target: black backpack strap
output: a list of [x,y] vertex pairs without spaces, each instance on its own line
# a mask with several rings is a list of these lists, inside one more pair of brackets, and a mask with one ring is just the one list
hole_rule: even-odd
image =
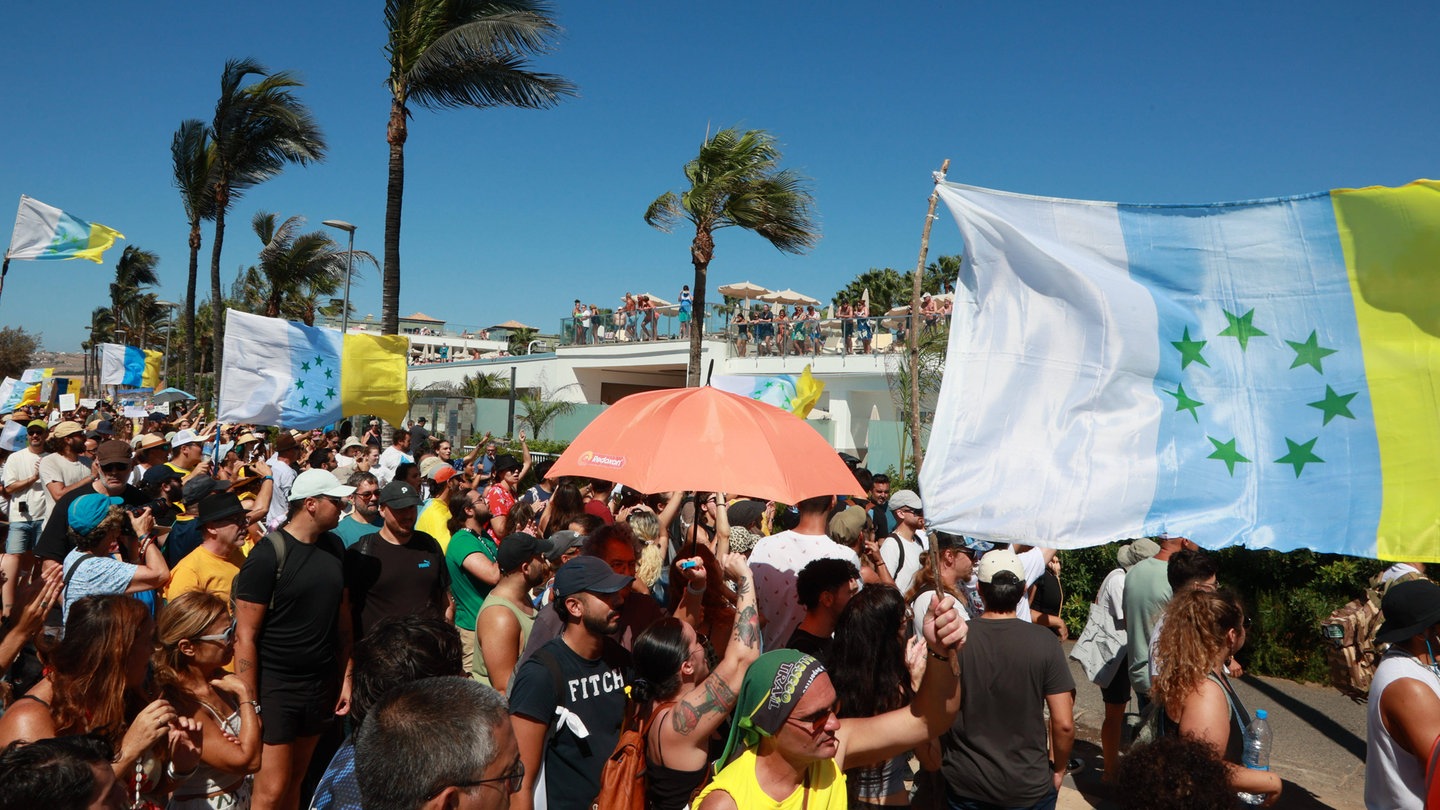
[[77,559],[66,571],[63,577],[62,590],[67,589],[71,581],[77,570],[83,562],[96,556],[91,553],[86,553]]
[[898,558],[894,571],[890,572],[892,577],[898,576],[899,572],[904,566],[906,552],[904,542],[896,533],[892,532],[885,539],[893,539],[897,542]]

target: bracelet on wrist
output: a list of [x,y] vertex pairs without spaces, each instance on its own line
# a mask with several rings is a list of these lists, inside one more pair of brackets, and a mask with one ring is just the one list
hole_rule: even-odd
[[166,769],[166,773],[169,778],[174,781],[182,781],[194,775],[198,769],[198,763],[188,771],[184,772],[178,772],[174,770],[173,762],[167,762]]
[[688,594],[698,595],[702,595],[706,592],[706,588],[702,585],[701,587],[697,588],[692,585],[687,584],[686,590]]
[[949,662],[950,658],[949,653],[942,654],[937,652],[932,648],[927,645],[927,652],[930,657],[936,660]]

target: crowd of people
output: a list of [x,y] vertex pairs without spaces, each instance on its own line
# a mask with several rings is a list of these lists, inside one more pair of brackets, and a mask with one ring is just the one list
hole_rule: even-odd
[[[361,431],[274,431],[251,425],[202,424],[197,413],[122,419],[102,403],[96,412],[15,411],[0,435],[8,524],[0,663],[7,675],[0,727],[0,809],[92,807],[259,808],[597,807],[716,808],[944,807],[971,810],[1053,807],[1073,758],[1075,682],[1066,658],[1056,551],[981,542],[927,527],[922,496],[856,466],[864,498],[816,496],[788,506],[724,493],[641,493],[602,479],[555,478],[519,436],[517,457],[486,437],[463,457],[420,418],[385,435],[373,420]],[[1074,652],[1105,700],[1104,774],[1126,807],[1231,807],[1242,790],[1272,804],[1282,792],[1282,773],[1244,768],[1239,747],[1249,715],[1231,685],[1250,625],[1245,604],[1219,585],[1216,560],[1182,537],[1125,543]],[[1422,577],[1387,590],[1381,639],[1391,643],[1373,690],[1366,795],[1370,807],[1421,808],[1425,763],[1440,729],[1440,588]],[[1123,750],[1122,719],[1133,692],[1154,722],[1155,740]]]

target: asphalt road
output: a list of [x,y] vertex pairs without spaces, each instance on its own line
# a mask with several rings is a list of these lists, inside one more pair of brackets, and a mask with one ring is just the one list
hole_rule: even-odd
[[[1242,702],[1251,713],[1258,709],[1267,710],[1274,737],[1270,766],[1287,782],[1277,807],[1310,810],[1364,810],[1363,796],[1366,737],[1365,705],[1354,703],[1330,687],[1248,675],[1232,681]],[[1085,760],[1083,769],[1069,776],[1059,804],[1060,808],[1117,808],[1107,787],[1100,784],[1099,734],[1104,714],[1099,688],[1088,681],[1078,663],[1069,662],[1078,687],[1076,700],[1077,756]]]

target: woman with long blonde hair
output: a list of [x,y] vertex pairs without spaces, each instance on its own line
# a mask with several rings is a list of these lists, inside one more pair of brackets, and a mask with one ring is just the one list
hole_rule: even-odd
[[1244,646],[1248,625],[1241,603],[1232,592],[1192,589],[1174,597],[1165,609],[1164,624],[1155,647],[1160,671],[1151,688],[1163,711],[1162,734],[1181,733],[1208,743],[1224,760],[1231,790],[1267,795],[1266,805],[1273,803],[1281,791],[1281,780],[1274,772],[1249,769],[1242,764],[1244,731],[1251,718],[1229,682],[1226,661]]
[[170,601],[160,612],[157,631],[158,644],[152,659],[157,684],[180,715],[189,717],[200,726],[203,738],[199,768],[175,789],[169,810],[246,810],[250,805],[250,775],[259,769],[262,749],[261,726],[257,703],[243,679],[222,669],[234,656],[234,624],[225,600],[207,591],[189,591]]

